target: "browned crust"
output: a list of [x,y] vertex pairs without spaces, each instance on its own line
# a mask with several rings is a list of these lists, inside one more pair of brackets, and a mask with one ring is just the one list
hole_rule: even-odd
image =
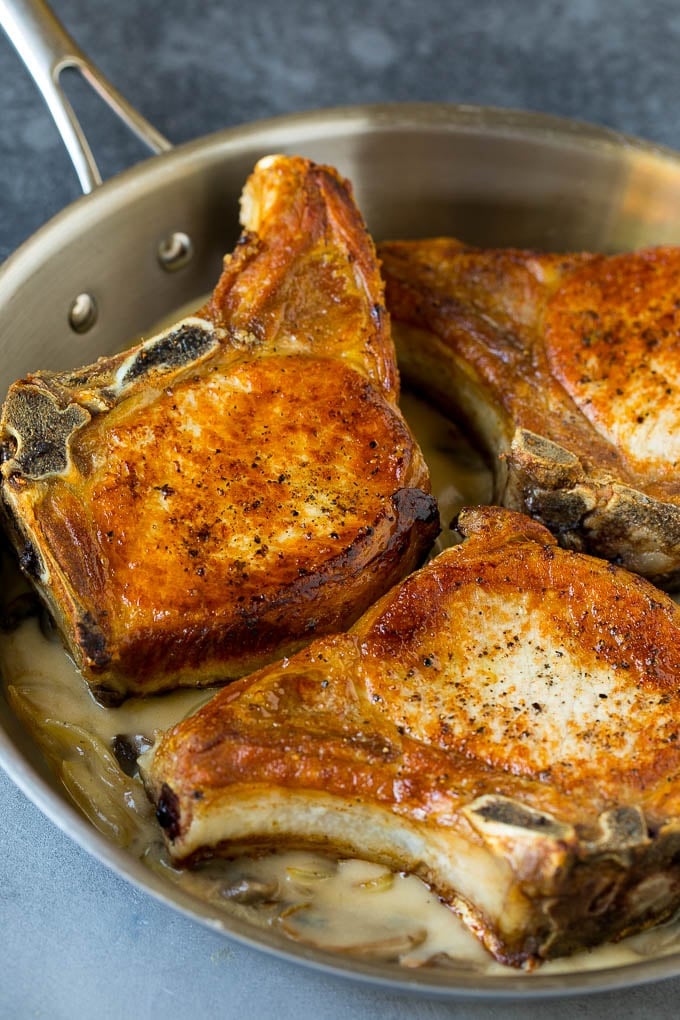
[[394,353],[374,248],[346,184],[335,171],[296,157],[270,157],[259,164],[244,190],[247,232],[229,258],[211,301],[200,313],[126,352],[69,373],[37,373],[14,384],[5,403],[1,429],[3,502],[13,538],[59,625],[71,653],[99,699],[115,703],[127,694],[227,681],[301,647],[315,635],[347,628],[374,599],[423,560],[438,530],[438,516],[422,456],[396,405],[398,385]]
[[561,256],[514,250],[477,250],[446,238],[407,242],[389,242],[380,247],[388,306],[393,316],[400,365],[406,379],[433,396],[449,413],[466,420],[486,450],[495,475],[495,502],[533,515],[552,530],[564,545],[610,558],[666,587],[676,587],[680,577],[680,488],[673,437],[680,419],[676,378],[680,356],[679,248],[662,248],[608,258],[589,254]]
[[[289,343],[293,333],[297,348],[305,345],[310,352],[318,351],[321,343],[328,358],[346,357],[395,403],[399,385],[389,320],[384,303],[384,287],[372,239],[354,202],[351,184],[332,167],[316,165],[304,159],[275,157],[258,164],[259,171],[248,179],[242,201],[242,217],[246,230],[233,254],[225,259],[224,270],[205,312],[215,323],[231,332],[253,337],[271,347]],[[267,268],[266,275],[261,268],[264,260]]]
[[[162,737],[144,765],[147,788],[158,804],[163,788],[172,795],[174,836],[168,845],[177,861],[272,839],[263,822],[244,821],[229,838],[193,844],[204,819],[229,825],[244,801],[261,800],[279,844],[299,843],[308,826],[313,846],[321,836],[306,819],[315,802],[326,804],[327,819],[345,815],[346,829],[336,829],[336,842],[358,854],[395,865],[395,845],[405,829],[422,849],[414,856],[404,851],[396,865],[420,875],[464,916],[491,951],[504,962],[526,964],[619,937],[665,919],[680,905],[680,790],[679,608],[645,581],[600,560],[561,549],[541,524],[495,507],[464,511],[459,524],[467,539],[388,592],[347,634],[318,640],[296,656],[239,681]],[[546,684],[532,674],[514,681],[524,693],[507,700],[486,692],[490,668],[504,673],[504,638],[499,625],[469,626],[485,594],[508,606],[521,599],[520,615],[540,631],[544,658],[569,655],[574,659],[562,702],[578,699],[583,677],[594,676],[584,694],[598,704],[598,670],[612,679],[607,712],[588,711],[588,735],[580,712],[551,708]],[[441,848],[453,835],[475,850],[482,849],[511,872],[507,916],[487,915],[470,889],[461,889],[426,847]],[[382,850],[366,832],[365,813],[381,815]],[[468,714],[484,707],[485,696],[496,727],[470,725]],[[561,745],[580,740],[581,755],[564,755]],[[530,732],[541,707],[543,726]],[[452,846],[448,868],[462,849]]]

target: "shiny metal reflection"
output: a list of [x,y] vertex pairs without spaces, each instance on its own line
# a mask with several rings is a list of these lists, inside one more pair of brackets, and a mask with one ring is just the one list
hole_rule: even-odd
[[[1,390],[35,368],[64,369],[82,362],[69,321],[55,319],[54,308],[68,308],[87,280],[88,293],[97,294],[98,318],[92,334],[93,356],[107,354],[144,332],[175,309],[209,292],[238,233],[238,198],[244,179],[258,158],[270,152],[295,152],[336,166],[352,180],[356,196],[373,234],[379,238],[453,233],[470,243],[610,251],[652,244],[680,242],[680,155],[597,127],[524,112],[431,104],[397,104],[346,108],[280,118],[222,132],[154,158],[113,179],[57,216],[9,260],[0,274]],[[289,942],[272,931],[261,931],[195,900],[95,831],[66,799],[4,698],[0,695],[0,763],[24,791],[64,831],[129,881],[198,920],[250,945],[314,967],[399,990],[438,996],[530,998],[626,986],[680,973],[680,953],[620,968],[555,975],[477,975],[462,967],[406,972],[393,965],[342,958]],[[154,256],[159,238],[170,236],[178,222],[186,225],[195,249],[182,273],[168,273]]]

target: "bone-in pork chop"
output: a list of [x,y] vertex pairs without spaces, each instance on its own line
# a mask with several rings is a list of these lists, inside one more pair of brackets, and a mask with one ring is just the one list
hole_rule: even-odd
[[642,929],[669,916],[680,903],[680,609],[649,582],[603,560],[560,548],[545,527],[516,512],[490,507],[463,511],[458,525],[467,540],[447,550],[383,597],[347,634],[318,639],[294,657],[239,680],[163,736],[141,760],[143,774],[174,860],[187,863],[205,856],[284,846],[322,848],[338,854],[361,857],[421,876],[459,914],[500,961],[524,966]]
[[672,589],[680,584],[680,248],[661,248],[607,257],[600,255],[546,255],[528,251],[473,249],[451,239],[438,239],[385,243],[380,249],[400,366],[406,379],[426,389],[448,412],[466,419],[488,452],[495,474],[495,502],[528,513],[549,527],[563,545],[606,557]]
[[296,649],[317,635],[347,628],[375,598],[422,562],[439,527],[424,460],[398,409],[395,358],[374,249],[346,184],[335,171],[292,156],[263,159],[246,185],[242,205],[244,232],[206,308],[128,351],[72,373],[35,373],[13,385],[5,402],[1,426],[3,503],[21,561],[47,602],[73,656],[98,698],[112,703],[129,694],[226,681]]

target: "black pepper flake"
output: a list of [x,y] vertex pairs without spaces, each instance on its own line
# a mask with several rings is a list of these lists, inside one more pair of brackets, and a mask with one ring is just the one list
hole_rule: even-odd
[[37,550],[29,540],[24,545],[19,555],[19,563],[22,570],[30,577],[37,579],[40,575],[42,568],[41,560]]

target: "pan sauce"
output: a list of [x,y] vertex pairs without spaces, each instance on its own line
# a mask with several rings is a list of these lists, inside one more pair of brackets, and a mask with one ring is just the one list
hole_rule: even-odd
[[[58,640],[45,634],[35,616],[26,620],[0,642],[0,667],[10,704],[29,729],[71,797],[98,830],[193,895],[260,926],[272,926],[303,943],[376,960],[399,960],[404,966],[417,967],[429,961],[441,965],[460,966],[487,974],[518,973],[493,961],[452,912],[434,897],[423,883],[411,876],[394,875],[382,867],[360,861],[335,861],[316,853],[290,852],[208,863],[193,871],[176,870],[167,860],[157,825],[139,779],[124,773],[111,748],[115,737],[152,737],[155,729],[166,729],[210,698],[212,691],[188,691],[145,699],[132,699],[114,710],[97,706]],[[490,496],[490,478],[481,461],[452,425],[416,398],[406,393],[401,404],[430,466],[433,490],[439,500],[444,529],[462,503],[487,502]],[[680,950],[680,923],[674,923],[596,950],[543,965],[541,974],[625,965],[645,957]],[[18,576],[5,589],[10,600],[23,586]],[[436,552],[452,540],[447,531],[438,539]]]

